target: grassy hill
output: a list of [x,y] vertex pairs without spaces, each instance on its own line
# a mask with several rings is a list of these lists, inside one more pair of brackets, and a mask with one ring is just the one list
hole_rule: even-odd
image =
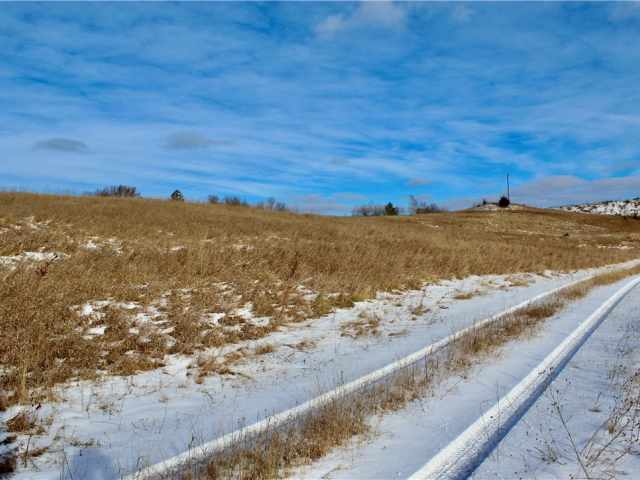
[[[329,217],[265,211],[252,208],[152,200],[0,193],[0,215],[0,365],[4,370],[0,387],[10,393],[4,402],[15,403],[68,378],[95,376],[97,371],[125,374],[156,367],[167,353],[192,353],[211,347],[264,336],[281,326],[316,317],[385,291],[418,288],[425,282],[471,275],[572,270],[625,261],[639,256],[640,221],[525,208],[520,210],[441,213],[410,217]],[[260,323],[247,320],[250,316],[265,318]]]

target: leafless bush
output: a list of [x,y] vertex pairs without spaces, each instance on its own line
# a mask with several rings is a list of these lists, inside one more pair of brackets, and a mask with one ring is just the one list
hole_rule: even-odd
[[95,192],[95,196],[110,197],[137,197],[141,195],[137,192],[137,188],[133,186],[121,185],[117,185],[115,186],[110,186],[99,189]]
[[248,206],[248,201],[244,200],[237,196],[225,196],[223,201],[225,205],[232,206]]
[[363,205],[353,209],[352,214],[354,216],[373,217],[386,215],[385,210],[385,206],[381,205]]
[[269,197],[266,201],[262,202],[258,202],[255,206],[257,208],[272,211],[287,211],[286,203],[277,201],[274,197]]
[[446,208],[441,207],[434,203],[429,204],[428,202],[418,200],[415,196],[411,195],[409,198],[409,213],[413,215],[420,214],[438,213],[446,211]]

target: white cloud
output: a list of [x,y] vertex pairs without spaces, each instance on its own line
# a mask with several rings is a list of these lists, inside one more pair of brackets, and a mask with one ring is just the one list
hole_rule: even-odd
[[463,4],[458,4],[453,7],[451,14],[452,20],[458,23],[465,23],[471,20],[474,13],[474,10],[467,6]]
[[335,15],[331,15],[329,16],[319,24],[317,25],[316,29],[316,33],[321,36],[331,36],[337,32],[346,28],[348,21],[346,20],[344,15],[339,14]]
[[400,29],[405,27],[408,13],[406,8],[402,5],[389,1],[376,1],[366,2],[360,3],[356,9],[350,14],[337,14],[331,15],[326,18],[316,26],[316,33],[320,36],[330,37],[341,31],[353,28],[372,27],[391,29]]
[[388,28],[404,28],[407,17],[407,11],[402,5],[388,1],[376,1],[374,2],[364,2],[360,4],[360,8],[356,13],[356,17],[360,22],[371,25],[382,26]]

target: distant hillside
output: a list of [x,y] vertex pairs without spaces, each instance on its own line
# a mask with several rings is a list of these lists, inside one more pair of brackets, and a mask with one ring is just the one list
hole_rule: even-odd
[[572,212],[598,214],[605,215],[627,216],[636,217],[640,216],[640,197],[629,200],[607,201],[588,204],[582,204],[570,206],[560,207],[563,210]]

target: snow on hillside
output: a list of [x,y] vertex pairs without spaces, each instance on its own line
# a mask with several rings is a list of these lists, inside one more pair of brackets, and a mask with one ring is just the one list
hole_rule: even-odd
[[588,204],[582,204],[570,206],[560,207],[563,210],[572,212],[623,216],[640,216],[640,197],[630,200],[607,201]]

